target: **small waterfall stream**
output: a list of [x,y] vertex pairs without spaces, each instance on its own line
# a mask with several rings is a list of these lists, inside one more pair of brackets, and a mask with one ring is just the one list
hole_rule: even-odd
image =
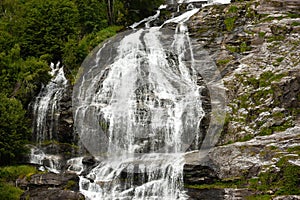
[[[33,107],[33,117],[34,115],[33,124],[33,131],[35,139],[38,145],[40,145],[44,142],[50,141],[57,138],[57,132],[56,128],[58,125],[59,113],[58,115],[59,107],[59,103],[62,98],[67,86],[68,81],[64,74],[63,67],[59,67],[59,63],[55,66],[52,62],[50,66],[51,70],[50,75],[51,73],[52,78],[48,84],[42,88],[40,92],[36,98]],[[30,163],[44,165],[45,159],[49,163],[44,167],[48,170],[55,173],[59,173],[62,158],[58,155],[49,155],[43,152],[40,148],[36,147],[32,147],[30,157]],[[43,167],[39,169],[43,170]]]
[[54,139],[54,133],[56,132],[55,127],[57,127],[58,120],[58,116],[57,112],[59,109],[58,103],[61,99],[66,88],[68,82],[64,74],[63,67],[59,67],[59,63],[55,66],[52,62],[51,66],[51,72],[52,78],[48,84],[44,86],[39,94],[36,98],[33,109],[34,122],[33,126],[36,142],[39,143],[50,140]]

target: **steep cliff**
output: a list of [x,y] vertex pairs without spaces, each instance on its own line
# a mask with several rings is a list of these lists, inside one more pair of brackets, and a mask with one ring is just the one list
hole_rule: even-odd
[[[195,199],[199,199],[195,193],[195,188],[199,189],[222,189],[223,195],[214,199],[231,198],[236,194],[236,199],[252,198],[257,199],[263,198],[270,199],[282,195],[299,195],[300,171],[299,147],[300,129],[300,65],[299,61],[300,55],[300,2],[296,0],[285,1],[271,0],[247,0],[243,1],[233,1],[228,5],[211,6],[203,8],[190,21],[189,27],[192,37],[197,39],[199,45],[203,46],[215,61],[222,76],[227,93],[227,115],[223,131],[217,147],[211,149],[207,157],[200,161],[198,152],[188,154],[187,158],[185,182],[191,193]],[[221,188],[241,188],[237,190],[225,190]],[[221,195],[213,190],[210,193]],[[300,196],[291,198],[299,200]]]

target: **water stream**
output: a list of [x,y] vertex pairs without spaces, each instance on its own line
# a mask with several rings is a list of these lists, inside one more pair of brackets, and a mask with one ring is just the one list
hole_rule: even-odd
[[[59,63],[55,66],[52,62],[50,66],[51,70],[50,74],[52,77],[49,83],[41,89],[40,93],[37,96],[33,105],[33,131],[34,137],[39,147],[43,142],[47,142],[52,140],[57,139],[57,128],[59,121],[59,109],[60,111],[59,103],[62,98],[65,91],[67,87],[68,82],[64,74],[63,67],[59,67]],[[46,169],[52,172],[56,173],[60,172],[62,158],[58,155],[50,155],[43,152],[41,148],[37,147],[32,147],[30,157],[30,163],[42,165],[41,170],[45,170]],[[43,165],[47,162],[46,166]]]
[[59,116],[57,112],[59,111],[59,106],[58,104],[62,97],[67,86],[67,80],[64,74],[63,67],[59,67],[59,63],[55,66],[52,62],[51,66],[51,71],[50,73],[53,77],[47,85],[43,87],[41,91],[36,98],[33,108],[34,123],[33,126],[35,138],[37,143],[41,143],[42,142],[51,140],[55,138],[56,128],[58,123],[58,118]]

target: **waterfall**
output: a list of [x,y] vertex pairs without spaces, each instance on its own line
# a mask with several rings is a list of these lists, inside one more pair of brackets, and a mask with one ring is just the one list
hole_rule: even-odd
[[[59,63],[55,66],[52,62],[50,66],[51,70],[50,74],[52,78],[48,84],[42,88],[40,92],[36,98],[33,107],[33,132],[36,141],[39,145],[43,142],[49,141],[55,139],[57,132],[56,128],[58,124],[59,114],[58,115],[59,107],[59,103],[62,98],[67,86],[68,82],[64,74],[63,67],[59,67]],[[58,155],[51,155],[47,154],[41,149],[36,147],[32,147],[30,157],[30,163],[41,165],[43,165],[42,170],[45,168],[50,171],[56,173],[60,172],[62,158]]]
[[64,74],[63,67],[59,68],[59,62],[56,66],[52,63],[50,67],[52,69],[50,73],[53,77],[47,85],[43,87],[41,91],[36,98],[33,108],[33,114],[34,118],[33,123],[33,128],[36,142],[40,143],[44,141],[48,141],[54,139],[55,129],[57,125],[59,116],[56,112],[60,109],[58,104],[62,97],[67,85],[67,80]]
[[[205,81],[210,81],[209,87],[215,83],[213,68],[206,53],[198,48],[194,53],[192,42],[188,35],[186,21],[200,10],[188,5],[188,10],[166,21],[160,26],[150,26],[150,22],[159,17],[159,11],[154,15],[132,25],[133,30],[119,34],[116,38],[109,40],[93,52],[83,64],[82,75],[75,85],[73,93],[73,102],[75,129],[79,136],[82,144],[99,162],[90,170],[81,174],[79,186],[81,191],[87,199],[139,199],[143,200],[158,199],[171,200],[188,198],[184,190],[183,179],[184,155],[187,150],[193,148],[199,149],[198,142],[203,136],[199,128],[202,119],[205,113],[202,107],[201,92],[204,87],[199,82],[199,76],[203,72]],[[213,134],[206,138],[208,148],[216,140]],[[135,29],[144,23],[146,28]],[[212,103],[212,110],[216,108],[217,103]],[[175,29],[167,28],[175,24]],[[190,3],[202,1],[184,1]],[[159,8],[163,9],[168,5],[164,5]],[[182,0],[176,3],[185,3]]]
[[[73,97],[75,114],[74,116],[76,129],[84,145],[99,161],[99,165],[93,169],[85,176],[80,176],[80,191],[89,199],[187,199],[183,187],[183,179],[184,153],[194,140],[200,137],[199,126],[204,113],[201,102],[201,91],[202,87],[197,84],[197,73],[194,68],[194,61],[193,54],[185,23],[199,9],[193,9],[164,23],[177,23],[176,30],[165,39],[164,27],[148,27],[144,29],[134,30],[116,42],[108,42],[99,49],[93,62],[87,62],[92,64],[85,68],[85,73],[76,84]],[[153,16],[146,21],[153,20]]]

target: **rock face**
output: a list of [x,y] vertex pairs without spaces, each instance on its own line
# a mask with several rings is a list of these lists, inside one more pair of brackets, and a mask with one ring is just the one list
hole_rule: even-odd
[[72,143],[76,143],[78,139],[74,134],[74,129],[73,125],[74,123],[73,119],[72,102],[72,87],[73,86],[69,85],[65,92],[63,97],[59,103],[60,108],[59,119],[60,123],[58,123],[57,132],[58,132],[57,137],[57,141],[61,142],[62,143],[67,143],[71,144]]
[[[217,147],[211,149],[206,157],[202,158],[201,152],[194,152],[186,155],[186,160],[184,180],[192,199],[200,198],[202,190],[194,188],[219,188],[222,192],[212,196],[215,189],[208,192],[211,199],[244,199],[248,196],[259,195],[266,195],[271,199],[299,199],[299,181],[300,161],[299,153],[300,143],[300,84],[299,80],[300,70],[299,60],[300,56],[300,1],[296,0],[283,1],[275,0],[255,0],[233,1],[228,5],[209,6],[202,9],[189,22],[189,27],[192,37],[197,40],[197,44],[208,51],[211,58],[215,61],[222,76],[224,84],[227,89],[227,115],[222,134]],[[223,189],[232,187],[243,189],[238,192],[233,190]],[[287,177],[298,177],[293,181]],[[243,190],[250,187],[252,192]],[[290,184],[290,189],[283,185]],[[283,193],[287,196],[279,196]]]
[[43,199],[54,200],[60,199],[79,200],[83,200],[84,196],[78,192],[79,190],[78,181],[80,180],[76,174],[59,174],[48,173],[44,174],[36,174],[31,176],[29,181],[25,178],[17,180],[17,186],[27,191],[21,196],[22,200],[28,199],[37,200]]

